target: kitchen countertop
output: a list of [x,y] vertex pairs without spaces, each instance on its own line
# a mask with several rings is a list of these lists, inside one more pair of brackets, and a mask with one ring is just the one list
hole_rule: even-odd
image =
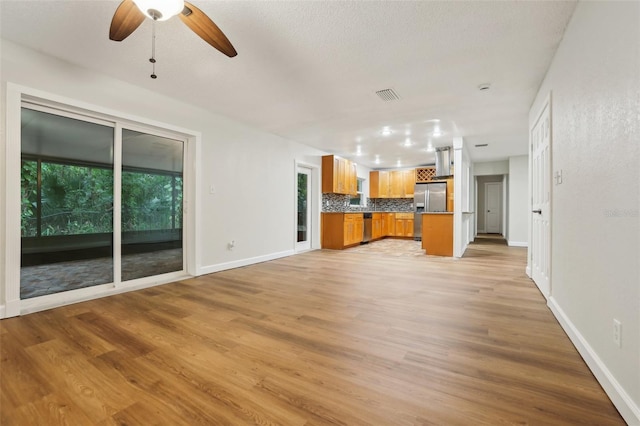
[[420,214],[429,215],[451,215],[454,213],[452,212],[424,212]]
[[348,214],[369,213],[416,213],[413,211],[351,211],[333,212],[329,212],[323,211],[320,213],[325,214]]

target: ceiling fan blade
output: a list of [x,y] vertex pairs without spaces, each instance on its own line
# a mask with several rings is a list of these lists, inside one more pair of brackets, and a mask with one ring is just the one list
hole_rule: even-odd
[[183,11],[179,16],[182,21],[194,32],[205,41],[215,48],[229,57],[233,57],[237,55],[236,51],[229,40],[213,21],[199,9],[188,2],[185,1],[185,7]]
[[122,41],[137,29],[145,19],[145,15],[139,10],[132,0],[123,0],[117,9],[113,17],[110,28],[109,39],[116,41]]

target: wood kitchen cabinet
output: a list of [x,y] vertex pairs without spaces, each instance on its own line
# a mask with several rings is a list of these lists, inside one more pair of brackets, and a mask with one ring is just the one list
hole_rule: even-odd
[[412,198],[414,194],[415,180],[415,169],[409,170],[377,171],[370,171],[370,198]]
[[334,155],[322,156],[322,193],[333,193],[357,196],[357,175],[356,164],[350,161]]
[[448,212],[453,212],[454,210],[454,179],[451,177],[446,180],[447,186],[447,197],[446,206]]
[[421,215],[422,223],[422,247],[428,255],[453,256],[453,213],[427,213]]
[[356,245],[362,242],[364,227],[363,213],[322,213],[321,226],[321,242],[322,248],[331,249],[343,249],[347,247]]
[[376,240],[381,238],[386,235],[383,232],[383,213],[372,213],[372,234],[371,239]]
[[416,172],[414,168],[409,170],[403,170],[404,176],[403,175],[404,187],[404,196],[407,198],[411,198],[414,196],[416,179]]
[[395,237],[413,237],[414,219],[414,213],[395,213]]
[[389,171],[370,171],[370,198],[389,198]]
[[395,214],[393,213],[386,213],[384,218],[386,226],[386,231],[385,236],[395,236]]
[[435,166],[429,166],[427,167],[422,167],[415,169],[415,183],[425,183],[432,182],[436,171]]
[[343,224],[344,229],[343,240],[343,246],[346,247],[358,244],[362,242],[364,229],[364,225],[363,214],[351,213],[344,213]]
[[388,230],[387,213],[381,213],[381,231],[382,237],[385,237],[389,235]]
[[389,187],[389,198],[404,198],[404,171],[395,170],[390,172],[389,171],[390,176],[389,181],[390,182]]

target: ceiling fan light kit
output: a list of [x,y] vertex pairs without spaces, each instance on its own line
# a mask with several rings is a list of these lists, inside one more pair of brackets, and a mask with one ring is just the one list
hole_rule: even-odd
[[183,11],[185,5],[183,0],[132,0],[135,4],[145,16],[157,21],[165,21]]

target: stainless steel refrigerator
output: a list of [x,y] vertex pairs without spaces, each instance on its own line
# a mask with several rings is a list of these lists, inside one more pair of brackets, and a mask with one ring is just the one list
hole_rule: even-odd
[[427,212],[446,212],[446,183],[442,182],[435,183],[416,184],[414,194],[414,240],[419,241],[421,240],[421,233],[422,221],[421,214]]

